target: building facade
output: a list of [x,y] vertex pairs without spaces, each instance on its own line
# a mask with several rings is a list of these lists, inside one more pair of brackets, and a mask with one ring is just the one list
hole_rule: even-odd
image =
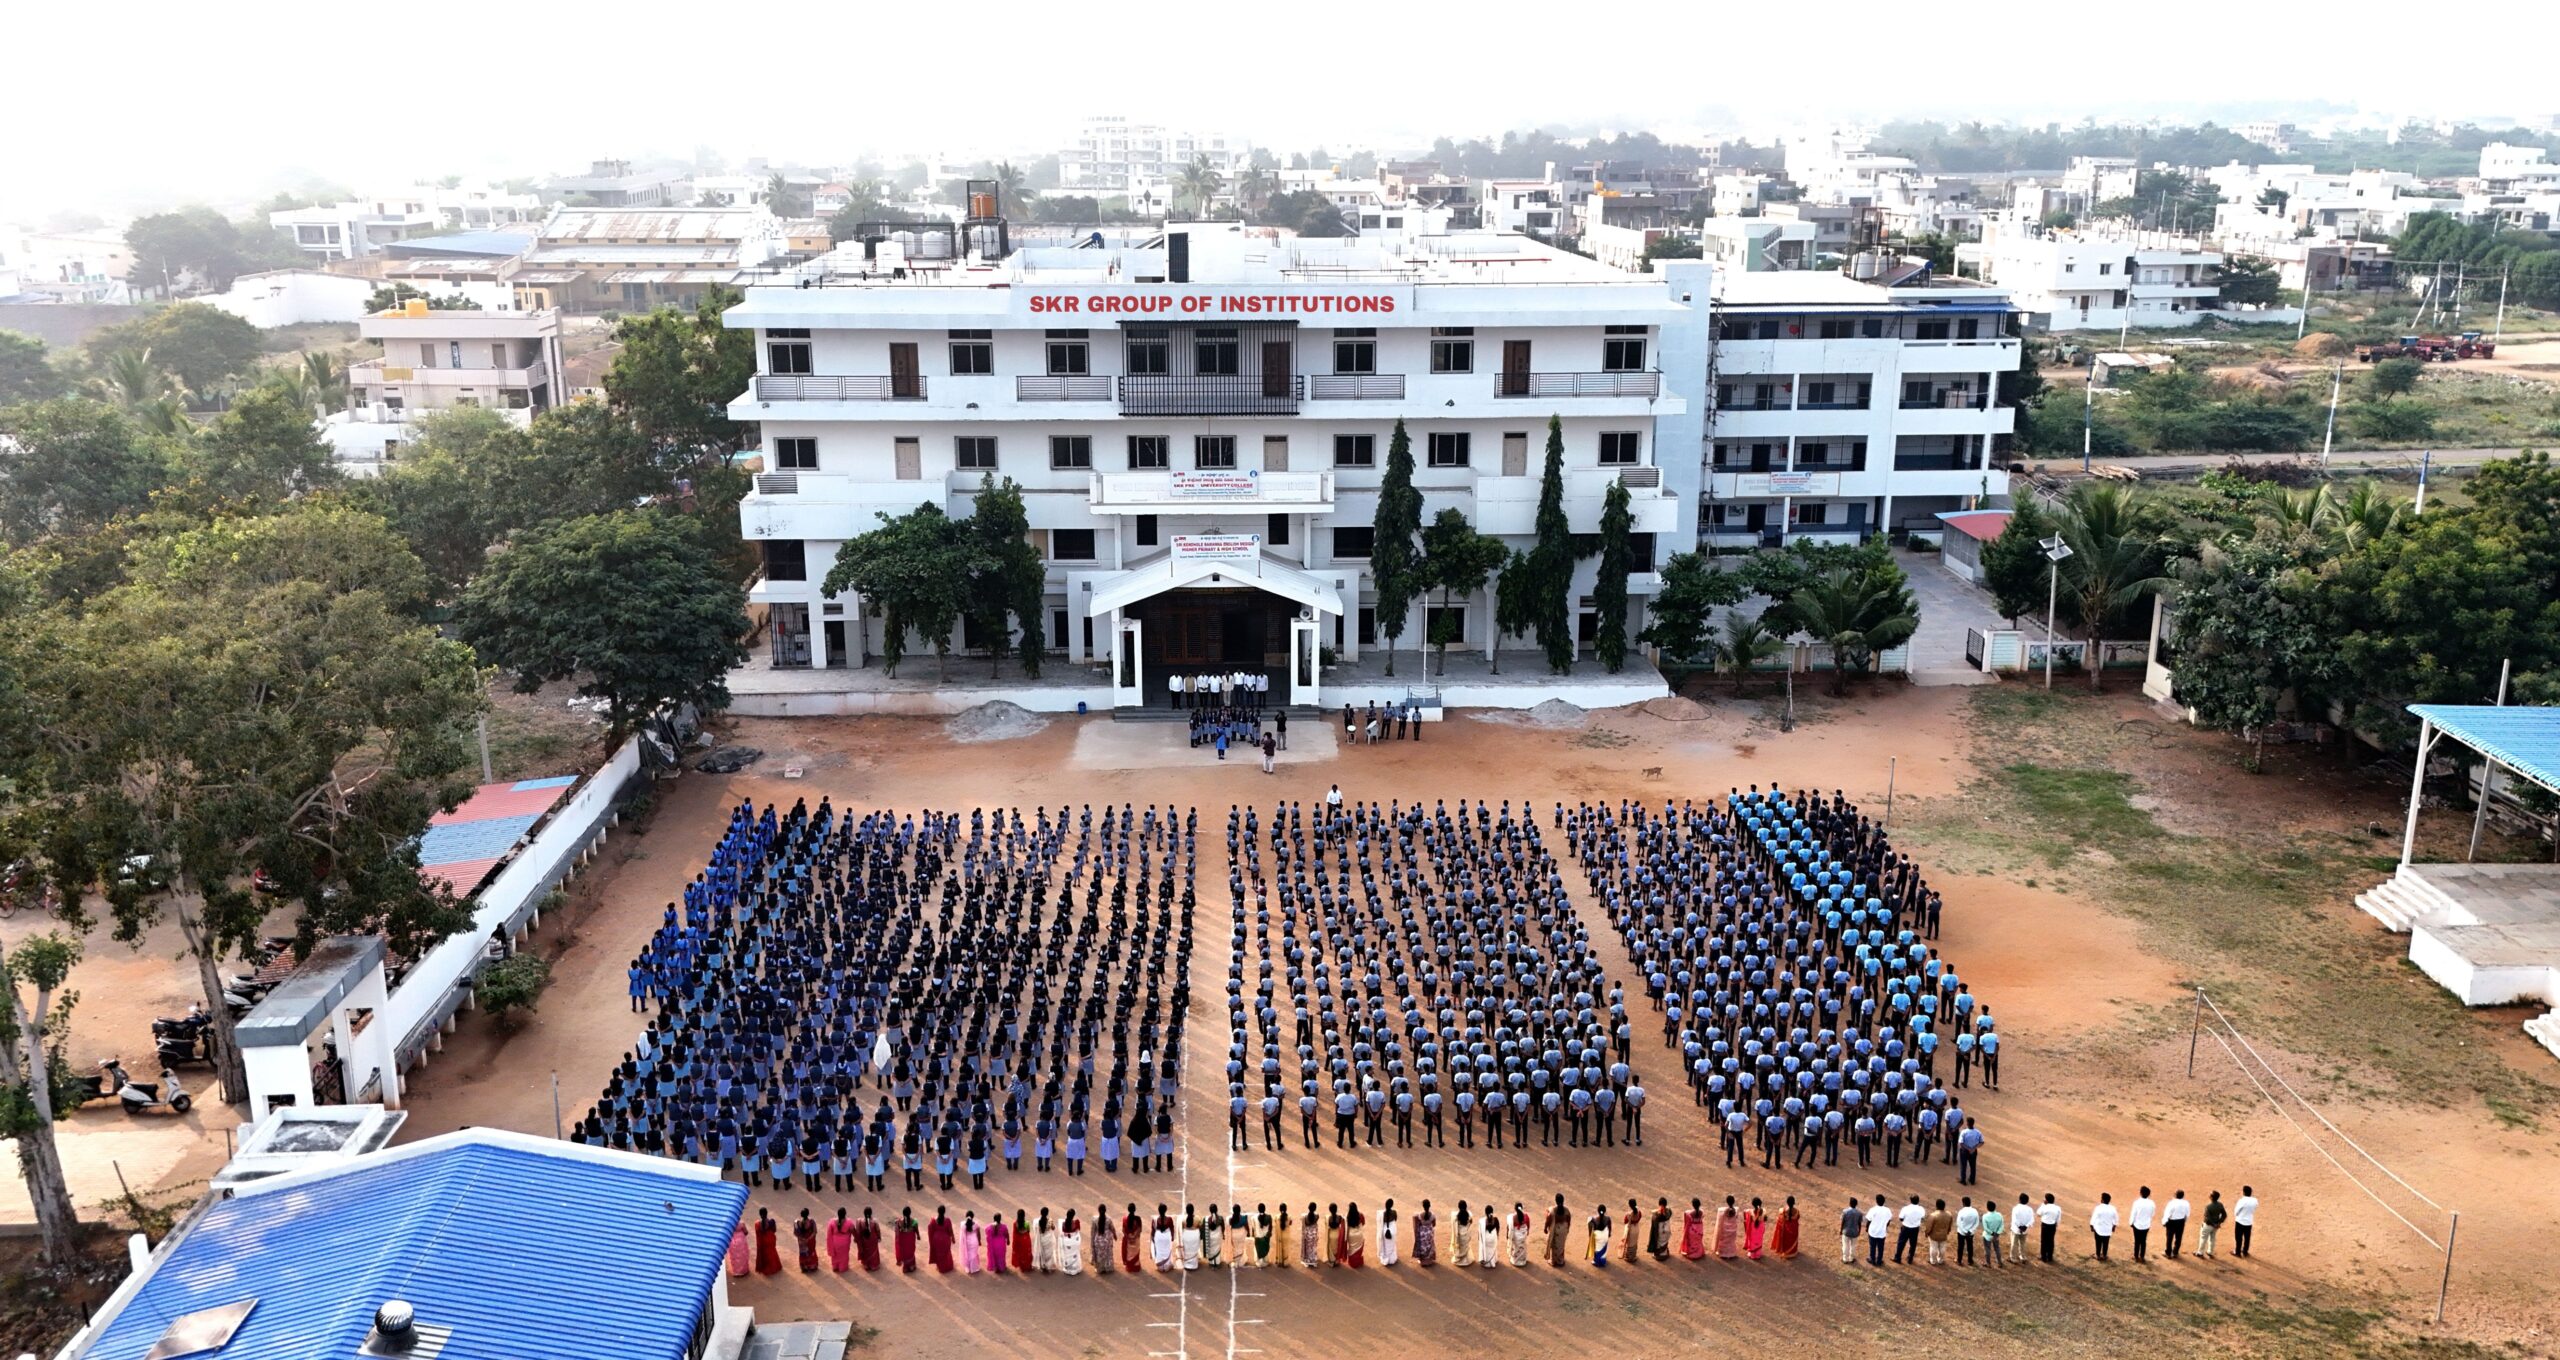
[[2011,301],[2003,291],[1968,281],[1932,280],[1895,285],[1859,281],[1835,270],[1718,273],[1701,542],[1717,549],[1775,548],[1795,538],[1855,542],[1876,533],[1936,528],[1938,512],[1970,508],[2007,489],[2006,458],[2016,412],[1998,400],[1998,377],[2022,362]]
[[519,426],[560,402],[561,320],[557,311],[432,310],[420,299],[396,309],[359,318],[360,337],[381,344],[382,356],[349,367],[350,408],[323,421],[322,430],[342,468],[358,475],[374,475],[417,436],[415,421],[437,412],[470,405],[490,409]]
[[2044,228],[2003,214],[1987,227],[1983,241],[1957,247],[1958,267],[2008,292],[2033,325],[2052,331],[2182,327],[2216,314],[2244,320],[2249,316],[2221,311],[2219,279],[2224,256],[2195,240],[2156,232],[2096,234]]
[[[883,646],[882,622],[853,595],[827,596],[820,584],[843,541],[926,503],[960,516],[989,476],[1018,482],[1047,571],[1047,642],[1070,663],[1107,665],[1118,703],[1162,702],[1168,674],[1240,666],[1271,670],[1276,693],[1309,693],[1321,651],[1350,659],[1381,643],[1368,567],[1375,503],[1397,421],[1407,429],[1426,521],[1448,506],[1516,547],[1532,542],[1550,419],[1562,437],[1567,517],[1575,534],[1594,534],[1610,486],[1628,488],[1638,542],[1635,594],[1649,593],[1657,560],[1694,543],[1708,354],[1708,268],[1671,260],[1658,275],[1623,275],[1521,237],[1482,233],[1383,240],[1302,240],[1232,224],[1174,224],[1160,248],[1033,250],[898,280],[816,265],[748,293],[727,324],[758,332],[759,373],[730,411],[761,426],[764,468],[741,508],[743,533],[765,556],[753,599],[767,607],[771,665],[825,667],[870,664]],[[1463,648],[1494,644],[1490,591],[1451,601],[1444,626]],[[1439,616],[1437,599],[1417,603],[1397,645],[1419,647]],[[1584,636],[1595,630],[1587,559],[1571,591]]]
[[1246,148],[1240,140],[1133,121],[1120,115],[1088,117],[1073,143],[1059,151],[1061,189],[1067,192],[1111,195],[1127,193],[1142,183],[1172,181],[1198,157],[1206,157],[1214,170],[1230,180],[1245,163]]

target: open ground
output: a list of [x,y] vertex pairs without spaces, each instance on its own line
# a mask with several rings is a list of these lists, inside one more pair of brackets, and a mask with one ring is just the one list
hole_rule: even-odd
[[[412,1088],[410,1138],[470,1124],[550,1131],[555,1071],[565,1118],[576,1119],[640,1025],[625,1004],[623,969],[736,801],[830,797],[850,809],[1149,802],[1197,805],[1208,823],[1231,803],[1321,799],[1328,782],[1359,799],[1706,797],[1749,782],[1837,788],[1879,811],[1892,781],[1896,841],[1920,857],[1949,902],[1942,948],[1997,1012],[2010,1042],[2002,1092],[1972,1101],[1991,1138],[1977,1195],[2058,1194],[2067,1207],[2065,1265],[2011,1271],[1840,1268],[1830,1225],[1848,1194],[1958,1196],[1950,1169],[1728,1171],[1657,1046],[1645,1148],[1228,1152],[1213,1061],[1225,1044],[1214,984],[1224,920],[1222,848],[1203,836],[1201,941],[1182,1160],[1171,1174],[992,1174],[985,1192],[855,1195],[765,1189],[756,1200],[776,1212],[996,1210],[1195,1203],[1432,1202],[1445,1223],[1455,1201],[1594,1204],[1794,1195],[1807,1212],[1806,1254],[1795,1262],[1511,1270],[1277,1271],[1037,1279],[786,1274],[735,1288],[767,1320],[853,1318],[879,1354],[1288,1355],[1380,1348],[1483,1354],[1667,1354],[1725,1342],[1827,1353],[1874,1345],[1925,1345],[1984,1355],[2117,1352],[2135,1344],[2265,1355],[2552,1353],[2548,1227],[2560,1214],[2548,1122],[2560,1105],[2550,1060],[2517,1032],[2518,1013],[2464,1013],[2348,902],[2377,873],[2398,791],[2326,751],[2289,752],[2252,777],[2222,740],[2189,731],[2130,695],[2050,694],[2015,684],[1976,690],[1881,688],[1809,710],[1784,734],[1755,701],[1667,702],[1553,729],[1461,717],[1413,743],[1346,749],[1263,776],[1252,762],[1191,756],[1177,729],[1063,719],[1015,741],[957,744],[930,719],[750,720],[730,735],[768,754],[745,773],[662,785],[643,834],[619,835],[539,941],[558,978],[531,1024],[504,1035],[473,1019]],[[2283,1074],[2419,1191],[2464,1214],[2448,1324],[2429,1324],[2441,1259],[2330,1165],[2207,1037],[2193,1081],[2185,1075],[2194,984],[2201,982]],[[2100,1190],[2236,1194],[2245,1181],[2266,1201],[2257,1258],[2247,1264],[2086,1262],[2085,1210]],[[2442,1219],[2324,1137],[2402,1213],[2440,1238]],[[1135,759],[1142,731],[1179,754]]]

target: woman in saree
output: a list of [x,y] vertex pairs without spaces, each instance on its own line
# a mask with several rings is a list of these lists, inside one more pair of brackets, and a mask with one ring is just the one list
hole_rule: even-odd
[[1238,1201],[1229,1205],[1229,1216],[1227,1220],[1225,1256],[1230,1268],[1249,1268],[1255,1265],[1249,1221]]
[[[1504,1222],[1493,1205],[1488,1203],[1478,1221],[1477,1263],[1482,1269],[1498,1268],[1502,1257],[1504,1241]],[[1519,1249],[1525,1252],[1525,1238]]]
[[1265,1203],[1258,1203],[1256,1212],[1251,1221],[1251,1264],[1256,1267],[1267,1267],[1273,1264],[1272,1255],[1275,1242],[1275,1229],[1273,1220]]
[[1040,1213],[1033,1242],[1034,1264],[1041,1274],[1055,1273],[1059,1262],[1059,1242],[1057,1225],[1044,1205]]
[[1740,1252],[1740,1223],[1734,1195],[1728,1195],[1717,1217],[1714,1252],[1719,1258],[1729,1260],[1738,1259]]
[[1745,1256],[1752,1260],[1760,1260],[1766,1247],[1767,1219],[1761,1200],[1755,1196],[1743,1218],[1743,1244]]
[[1451,1247],[1451,1261],[1454,1266],[1463,1267],[1473,1264],[1476,1241],[1476,1223],[1467,1202],[1462,1199],[1453,1216]]
[[1092,1255],[1097,1275],[1110,1275],[1118,1268],[1117,1250],[1117,1233],[1106,1205],[1097,1205],[1096,1215],[1092,1223]]
[[1690,1208],[1682,1217],[1680,1253],[1683,1258],[1693,1261],[1704,1259],[1707,1254],[1705,1220],[1701,1199],[1693,1197]]
[[1177,1246],[1177,1228],[1165,1205],[1161,1204],[1152,1226],[1149,1242],[1150,1257],[1156,1270],[1162,1273],[1174,1269]]
[[1799,1248],[1800,1214],[1793,1196],[1788,1196],[1776,1217],[1773,1228],[1771,1251],[1780,1260],[1793,1260]]
[[1211,1203],[1200,1229],[1201,1248],[1200,1253],[1202,1266],[1217,1268],[1225,1264],[1223,1243],[1225,1231],[1224,1219],[1217,1204]]
[[1672,1248],[1672,1225],[1674,1216],[1666,1198],[1658,1198],[1657,1207],[1651,1217],[1646,1247],[1647,1253],[1657,1262],[1668,1261]]
[[1437,1264],[1437,1222],[1429,1201],[1426,1199],[1412,1221],[1413,1258],[1418,1265],[1429,1267]]
[[972,1275],[980,1273],[984,1270],[984,1246],[982,1230],[976,1219],[974,1209],[964,1213],[958,1241],[960,1264],[964,1273]]
[[1271,1262],[1276,1267],[1286,1267],[1299,1263],[1298,1241],[1299,1227],[1291,1218],[1287,1204],[1284,1202],[1276,1220],[1273,1235]]
[[1525,1268],[1529,1263],[1531,1221],[1522,1203],[1516,1202],[1511,1216],[1509,1230],[1510,1264],[1517,1268]]
[[1081,1275],[1083,1268],[1085,1240],[1083,1226],[1076,1210],[1070,1206],[1059,1231],[1057,1250],[1057,1266],[1060,1273],[1069,1276]]
[[1011,1232],[998,1210],[991,1213],[990,1220],[983,1230],[986,1258],[990,1272],[997,1275],[1008,1274],[1010,1263]]
[[1180,1234],[1179,1255],[1181,1268],[1186,1271],[1197,1270],[1203,1261],[1202,1236],[1196,1206],[1187,1205]]
[[1018,1273],[1029,1274],[1033,1269],[1035,1257],[1035,1238],[1027,1212],[1018,1208],[1010,1236],[1010,1255],[1012,1269]]
[[1121,1221],[1120,1264],[1123,1272],[1133,1274],[1140,1270],[1147,1234],[1147,1223],[1139,1216],[1134,1203],[1130,1203]]
[[1350,1268],[1364,1268],[1367,1263],[1367,1219],[1354,1201],[1347,1205],[1344,1220],[1343,1247],[1343,1264]]

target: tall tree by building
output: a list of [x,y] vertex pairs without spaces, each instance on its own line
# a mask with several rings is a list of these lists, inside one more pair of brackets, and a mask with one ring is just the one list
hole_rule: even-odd
[[1373,517],[1373,538],[1370,562],[1377,628],[1386,645],[1386,674],[1395,675],[1395,645],[1405,628],[1413,600],[1428,586],[1415,540],[1421,526],[1422,497],[1413,485],[1414,463],[1407,429],[1400,418],[1393,427],[1387,464]]
[[1569,673],[1577,651],[1570,600],[1571,579],[1577,560],[1564,507],[1563,446],[1560,418],[1550,415],[1540,496],[1534,522],[1536,542],[1531,554],[1537,633],[1552,673]]
[[1599,552],[1593,599],[1596,615],[1595,650],[1606,671],[1614,674],[1622,670],[1627,650],[1626,618],[1632,557],[1632,518],[1629,493],[1623,482],[1613,480],[1607,489],[1600,521]]

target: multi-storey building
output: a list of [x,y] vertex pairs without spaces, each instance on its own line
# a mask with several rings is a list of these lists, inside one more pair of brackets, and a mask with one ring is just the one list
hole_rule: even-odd
[[1863,281],[1838,271],[1719,272],[1716,276],[1712,386],[1701,541],[1718,549],[1776,546],[1796,537],[1851,541],[1912,527],[1937,528],[1935,515],[2006,491],[2005,457],[2016,414],[1998,401],[1998,375],[2018,368],[2022,352],[2007,294],[1979,283],[1934,278],[1899,262],[1882,278],[1909,275],[1903,282]]
[[1122,116],[1097,116],[1086,119],[1074,143],[1059,152],[1061,187],[1068,192],[1108,195],[1125,193],[1144,182],[1173,180],[1198,157],[1206,157],[1218,174],[1229,179],[1244,165],[1246,149],[1241,141],[1214,134],[1203,134],[1132,121]]
[[[1036,249],[895,276],[831,256],[750,289],[727,323],[758,332],[759,373],[729,409],[762,430],[764,463],[740,517],[766,568],[751,597],[767,608],[772,665],[855,666],[880,652],[882,623],[853,595],[828,596],[820,584],[843,541],[925,503],[962,515],[987,477],[1017,481],[1047,572],[1044,631],[1069,663],[1107,661],[1116,703],[1158,702],[1173,668],[1270,667],[1277,692],[1310,697],[1320,648],[1351,659],[1378,642],[1369,565],[1376,498],[1399,420],[1409,440],[1426,521],[1445,507],[1516,546],[1532,542],[1550,421],[1562,439],[1566,514],[1573,533],[1594,535],[1611,486],[1630,492],[1642,596],[1659,558],[1694,543],[1708,351],[1708,267],[1670,260],[1657,275],[1624,275],[1522,237],[1487,233],[1314,241],[1231,224],[1174,224],[1156,248]],[[1489,649],[1495,640],[1489,591],[1417,603],[1400,645],[1415,647],[1442,617],[1460,646]],[[1584,561],[1571,591],[1586,636],[1593,563]]]
[[2158,232],[2090,233],[2046,229],[2006,214],[1993,214],[1981,242],[1958,245],[1958,266],[2009,292],[2033,325],[2054,331],[2189,326],[2212,314],[2245,321],[2253,315],[2219,310],[2221,254],[2192,239]]
[[559,402],[562,361],[560,314],[555,311],[434,310],[423,300],[411,300],[401,307],[359,318],[360,337],[381,344],[381,357],[356,363],[348,370],[351,410],[333,415],[322,427],[341,465],[362,476],[377,471],[415,437],[414,421],[436,412],[469,405],[490,409],[520,425]]

